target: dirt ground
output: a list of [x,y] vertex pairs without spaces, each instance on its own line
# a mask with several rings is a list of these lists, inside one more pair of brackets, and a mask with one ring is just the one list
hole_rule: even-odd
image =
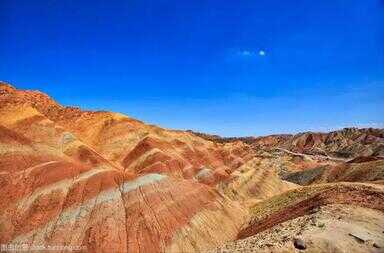
[[[350,205],[345,205],[335,204],[320,207],[311,214],[299,217],[295,219],[287,221],[248,238],[229,243],[224,246],[211,252],[313,252],[359,253],[364,252],[380,253],[384,252],[384,213],[376,210]],[[295,247],[295,241],[301,243],[306,248],[301,250]]]

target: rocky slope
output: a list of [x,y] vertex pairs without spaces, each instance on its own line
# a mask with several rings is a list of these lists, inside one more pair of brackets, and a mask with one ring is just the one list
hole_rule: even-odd
[[[219,193],[212,185],[229,177],[230,173],[250,159],[248,147],[241,143],[226,145],[213,143],[187,133],[167,130],[145,124],[122,115],[106,112],[88,112],[77,109],[62,107],[41,92],[17,90],[3,83],[0,87],[0,197],[0,242],[10,244],[84,246],[90,251],[107,252],[131,252],[194,251],[216,246],[222,242],[234,238],[240,226],[245,220],[247,211],[238,203]],[[204,237],[205,233],[211,233],[210,237]]]
[[[337,253],[350,252],[359,253],[363,252],[378,253],[383,252],[382,248],[384,243],[384,239],[382,235],[384,228],[382,221],[384,220],[383,212],[376,210],[353,205],[345,205],[333,204],[319,207],[316,211],[281,223],[249,237],[229,243],[211,252],[277,252],[333,252]],[[364,219],[361,218],[364,213]]]
[[[381,217],[383,199],[380,152],[370,158],[358,157],[352,161],[315,154],[302,154],[306,151],[278,145],[256,145],[253,138],[251,142],[234,139],[224,141],[187,131],[170,130],[147,124],[120,114],[102,111],[96,112],[61,106],[47,95],[37,91],[19,90],[5,83],[0,83],[0,245],[21,245],[24,251],[31,251],[37,247],[47,250],[56,246],[78,248],[88,252],[205,252],[240,238],[251,237],[285,223],[301,224],[297,219],[309,215],[308,211],[318,206],[331,205],[357,205],[372,212],[372,219]],[[299,181],[291,180],[292,175],[317,169],[322,166],[327,169],[318,174],[310,183],[320,184],[302,187]],[[371,148],[380,146],[382,137],[374,131],[363,142]],[[339,181],[370,182],[365,184],[337,183],[330,186],[322,183]],[[296,196],[287,205],[283,196]],[[336,193],[339,201],[333,201],[329,196]]]
[[327,184],[305,187],[292,190],[259,203],[250,209],[252,217],[249,223],[244,225],[238,235],[238,239],[211,252],[300,252],[305,249],[305,252],[350,252],[383,252],[384,242],[383,230],[384,226],[384,195],[383,186],[357,183],[341,183],[337,184]]
[[[303,185],[316,184],[332,182],[374,182],[380,183],[384,181],[384,160],[376,157],[364,157],[365,160],[360,160],[364,158],[360,158],[344,163],[339,163],[335,165],[327,165],[296,172],[286,174],[283,178],[288,181],[298,184]],[[368,159],[372,159],[371,161]]]

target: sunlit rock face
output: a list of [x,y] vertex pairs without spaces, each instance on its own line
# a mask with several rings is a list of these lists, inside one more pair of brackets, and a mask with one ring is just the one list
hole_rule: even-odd
[[122,115],[108,112],[85,112],[75,108],[64,108],[41,92],[17,90],[2,83],[0,91],[0,242],[10,244],[84,246],[91,252],[162,252],[199,251],[217,246],[226,241],[234,239],[247,216],[247,211],[238,203],[219,193],[214,187],[217,183],[228,178],[230,174],[251,158],[248,146],[241,143],[223,145],[210,142],[186,132],[166,130],[155,126],[150,126]]
[[[147,124],[118,113],[84,111],[77,108],[63,107],[41,92],[18,90],[8,84],[0,83],[0,245],[22,245],[24,251],[31,251],[37,247],[52,247],[59,246],[91,252],[205,252],[240,238],[245,240],[249,237],[253,245],[260,245],[256,251],[263,249],[258,237],[277,226],[290,231],[285,225],[286,221],[298,230],[306,224],[302,217],[311,214],[311,207],[319,208],[325,205],[358,205],[373,217],[367,224],[378,237],[377,243],[381,243],[374,220],[382,216],[384,198],[383,179],[382,138],[380,130],[344,130],[340,133],[273,136],[259,138],[222,140],[222,138],[185,131],[170,130]],[[309,229],[302,232],[317,245],[325,240],[316,241],[316,235]],[[334,157],[342,149],[359,155],[348,157]],[[327,219],[338,216],[338,208],[330,209],[335,214],[320,216]],[[277,245],[276,251],[293,248],[288,244],[281,247]],[[351,248],[355,246],[353,242],[344,244]],[[354,213],[351,218],[359,220],[358,214]],[[338,222],[344,232],[344,223]],[[247,240],[246,249],[252,249]],[[274,242],[275,238],[264,237]],[[330,186],[327,182],[337,182]]]
[[[2,240],[12,244],[25,243],[32,245],[83,245],[92,251],[137,252],[161,252],[167,249],[182,249],[197,250],[211,247],[234,238],[245,217],[245,213],[239,206],[220,196],[207,186],[189,181],[172,179],[166,176],[158,174],[147,174],[131,180],[119,181],[119,175],[114,173],[101,171],[80,173],[73,181],[61,180],[37,189],[33,195],[19,199],[7,207],[2,215],[2,225],[9,228],[4,232]],[[214,233],[221,232],[207,242],[201,235],[209,231]],[[188,231],[188,238],[184,237],[184,231]]]

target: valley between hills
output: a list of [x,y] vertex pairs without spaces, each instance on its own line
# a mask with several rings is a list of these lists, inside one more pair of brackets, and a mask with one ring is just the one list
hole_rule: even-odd
[[42,92],[18,89],[6,83],[0,83],[0,243],[3,247],[22,245],[27,252],[38,246],[80,247],[81,252],[273,252],[384,252],[384,129],[367,129],[347,128],[327,133],[314,133],[310,132],[259,137],[226,138],[191,131],[171,130],[148,124],[118,113],[103,111],[88,111],[73,107],[64,107]]

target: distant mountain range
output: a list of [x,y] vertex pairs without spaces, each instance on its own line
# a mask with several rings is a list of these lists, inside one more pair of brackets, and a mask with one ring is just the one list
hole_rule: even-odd
[[345,129],[329,132],[330,133],[308,132],[300,133],[295,135],[291,134],[272,135],[259,137],[234,137],[224,138],[217,135],[210,135],[202,133],[192,132],[195,134],[206,139],[222,143],[237,141],[241,141],[250,145],[257,149],[270,150],[276,148],[284,148],[291,151],[315,155],[326,155],[344,158],[352,158],[360,156],[384,156],[384,129],[366,128],[343,128]]

